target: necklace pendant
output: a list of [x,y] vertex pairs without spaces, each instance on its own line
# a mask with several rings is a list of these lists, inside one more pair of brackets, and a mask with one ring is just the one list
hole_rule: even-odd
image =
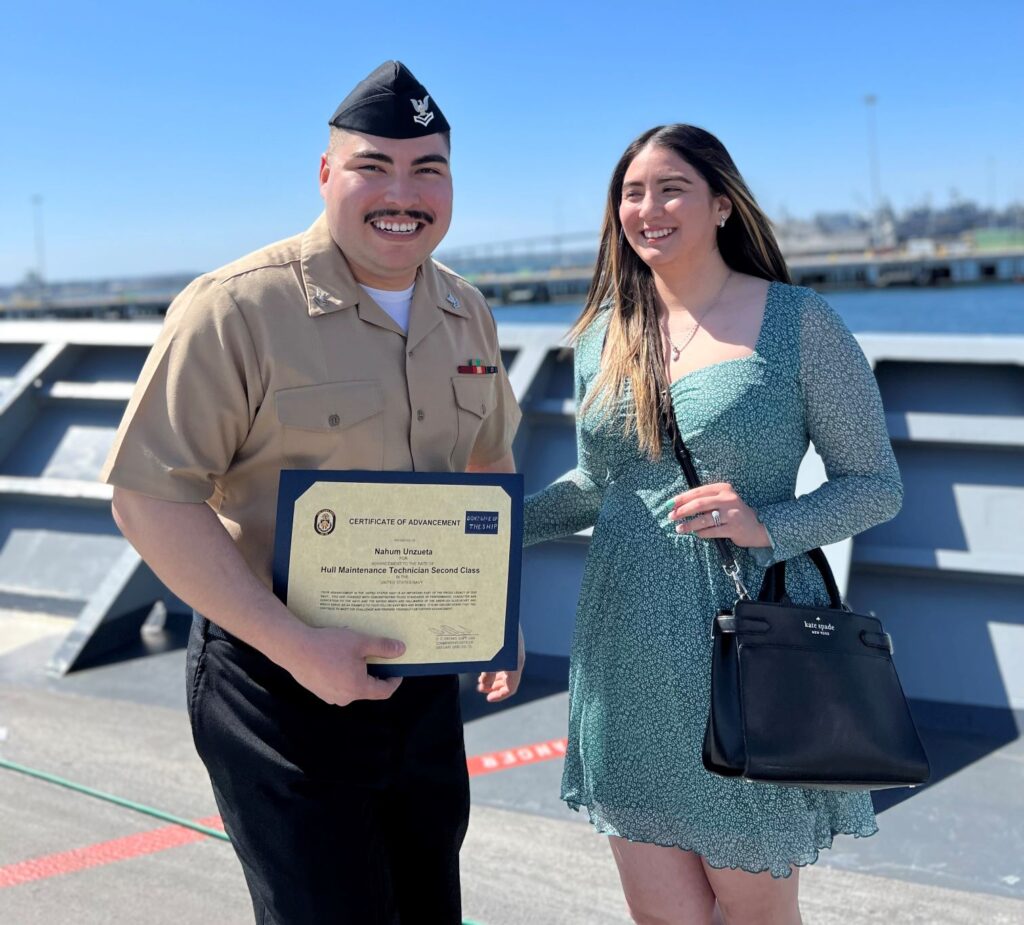
[[673,344],[671,345],[672,353],[672,362],[677,362],[681,354],[681,349],[677,347]]

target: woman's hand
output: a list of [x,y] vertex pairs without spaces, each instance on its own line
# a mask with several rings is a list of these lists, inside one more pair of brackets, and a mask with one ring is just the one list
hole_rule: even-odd
[[525,643],[521,627],[518,636],[518,667],[515,671],[484,672],[479,675],[478,680],[477,691],[485,695],[488,702],[495,703],[513,696],[516,692],[519,686],[525,661]]
[[[741,499],[730,484],[724,482],[699,486],[675,497],[673,501],[674,507],[668,518],[673,521],[683,521],[676,526],[677,533],[692,533],[705,539],[724,538],[731,540],[737,547],[771,547],[770,537],[765,527],[757,518],[757,513]],[[719,525],[714,522],[713,511],[718,511]]]

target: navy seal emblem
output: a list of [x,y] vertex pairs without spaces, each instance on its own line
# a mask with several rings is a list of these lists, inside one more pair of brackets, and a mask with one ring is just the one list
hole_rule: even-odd
[[315,515],[314,522],[314,528],[319,535],[326,536],[334,531],[336,524],[336,515],[331,509],[322,509]]

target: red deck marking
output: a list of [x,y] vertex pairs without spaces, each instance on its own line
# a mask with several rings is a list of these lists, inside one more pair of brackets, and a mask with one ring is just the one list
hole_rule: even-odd
[[471,777],[522,765],[564,757],[568,739],[562,738],[541,743],[517,747],[517,748],[473,756],[467,759],[468,770]]
[[[121,861],[200,841],[207,837],[201,833],[178,825],[169,825],[160,828],[96,844],[19,862],[0,868],[0,889]],[[469,757],[466,762],[471,777],[520,766],[564,757],[568,741],[564,738]],[[223,829],[223,823],[218,815],[197,821],[202,825]]]
[[[177,825],[171,825],[156,829],[88,846],[24,861],[0,868],[0,889],[145,855],[202,840],[208,837],[199,832]],[[198,821],[204,826],[223,828],[219,815]]]

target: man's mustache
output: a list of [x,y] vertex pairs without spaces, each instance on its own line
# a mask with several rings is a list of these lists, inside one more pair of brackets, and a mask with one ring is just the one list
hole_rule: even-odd
[[370,213],[365,216],[364,223],[368,223],[383,218],[392,218],[405,217],[428,224],[434,224],[434,219],[430,214],[417,210],[398,210],[382,209]]

